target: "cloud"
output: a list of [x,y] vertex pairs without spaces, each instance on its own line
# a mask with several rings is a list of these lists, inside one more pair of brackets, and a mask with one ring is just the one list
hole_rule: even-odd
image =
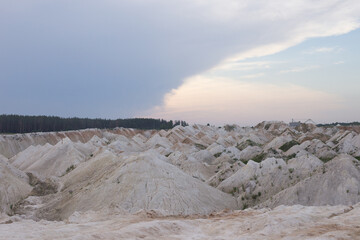
[[337,53],[342,51],[343,49],[339,47],[319,47],[321,48],[316,48],[316,49],[304,52],[304,54],[308,54],[325,53],[329,53],[333,52]]
[[312,65],[314,66],[297,67],[296,67],[289,69],[280,71],[280,73],[284,74],[285,73],[294,73],[307,71],[320,68],[320,66],[316,65]]
[[210,70],[210,72],[230,71],[246,71],[262,69],[267,69],[271,68],[271,65],[279,63],[280,62],[266,61],[256,61],[250,62],[252,61],[242,62],[235,61],[233,62],[227,62],[219,65]]
[[163,105],[154,108],[144,113],[139,116],[162,117],[169,119],[184,119],[190,122],[201,123],[205,124],[209,122],[217,124],[231,123],[252,124],[265,120],[290,120],[291,118],[302,119],[311,118],[318,121],[323,116],[342,107],[342,100],[335,95],[320,91],[310,89],[296,85],[286,84],[280,86],[271,84],[238,81],[226,78],[206,78],[201,76],[197,76],[186,80],[184,84],[178,88],[173,90],[165,96]]
[[115,117],[132,117],[137,110],[144,110],[154,105],[160,104],[165,93],[181,84],[184,79],[207,71],[223,63],[272,54],[293,46],[309,38],[337,35],[346,33],[359,27],[360,5],[357,0],[331,0],[323,1],[301,0],[288,1],[278,0],[271,1],[265,0],[256,1],[244,0],[125,0],[121,1],[111,0],[56,0],[52,1],[42,0],[3,0],[0,4],[0,75],[2,83],[0,90],[0,101],[8,103],[0,106],[0,112],[8,112],[34,114],[50,114],[66,116]]
[[250,74],[237,77],[240,79],[251,79],[261,77],[265,75],[264,73],[257,73],[255,74]]
[[332,64],[336,65],[340,65],[346,63],[343,61],[337,61],[339,62],[335,62]]
[[325,47],[316,49],[315,48],[315,52],[322,53],[328,52],[332,52],[336,49],[334,48]]

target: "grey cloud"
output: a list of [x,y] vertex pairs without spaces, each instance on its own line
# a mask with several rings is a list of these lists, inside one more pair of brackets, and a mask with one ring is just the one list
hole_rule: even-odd
[[[83,1],[5,0],[0,3],[0,103],[0,112],[34,114],[50,114],[66,116],[115,117],[130,117],[143,110],[159,104],[166,92],[180,84],[184,78],[200,73],[214,66],[226,58],[267,44],[282,43],[314,36],[336,34],[353,29],[359,12],[359,7],[348,8],[354,1],[320,1],[309,7],[313,1],[295,1],[291,4],[283,4],[284,1],[238,1],[205,1],[123,0]],[[310,23],[316,23],[317,28],[309,29]],[[341,21],[343,28],[338,28]],[[283,48],[290,47],[284,43]]]

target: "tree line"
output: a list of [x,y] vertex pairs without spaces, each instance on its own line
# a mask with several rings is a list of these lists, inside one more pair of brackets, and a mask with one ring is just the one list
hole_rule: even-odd
[[315,126],[322,127],[331,127],[340,125],[341,126],[356,126],[360,125],[360,122],[352,122],[348,123],[342,122],[335,122],[335,123],[319,124],[318,124]]
[[168,121],[161,119],[141,118],[119,119],[114,120],[95,118],[97,119],[83,118],[79,118],[75,117],[71,118],[63,118],[55,116],[35,116],[13,115],[0,115],[0,133],[20,133],[39,132],[62,131],[85,129],[89,128],[110,129],[118,127],[141,129],[170,129],[178,125],[187,126],[188,124],[184,121],[177,120],[175,121]]

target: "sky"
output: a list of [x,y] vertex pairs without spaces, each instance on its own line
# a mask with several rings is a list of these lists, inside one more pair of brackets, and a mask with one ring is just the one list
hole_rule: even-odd
[[272,0],[190,0],[51,0],[0,0],[0,114],[51,115],[66,117],[116,118],[147,117],[184,120],[190,123],[217,124],[234,123],[242,125],[253,125],[264,120],[301,121],[311,119],[318,123],[342,121],[360,121],[360,70],[359,66],[360,46],[360,2],[356,0]]

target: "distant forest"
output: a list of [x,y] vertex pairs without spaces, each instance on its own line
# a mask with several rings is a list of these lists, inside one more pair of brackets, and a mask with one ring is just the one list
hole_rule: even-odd
[[341,126],[353,126],[360,125],[360,122],[352,122],[348,123],[338,122],[334,122],[336,123],[322,124],[317,124],[318,127],[328,127],[340,125]]
[[18,133],[41,132],[59,131],[76,130],[89,128],[110,129],[118,127],[142,129],[170,129],[178,125],[187,126],[188,124],[184,121],[177,120],[173,122],[172,120],[168,121],[161,119],[142,118],[122,119],[118,119],[114,120],[106,119],[72,118],[64,118],[53,116],[34,116],[12,115],[0,115],[0,133]]

